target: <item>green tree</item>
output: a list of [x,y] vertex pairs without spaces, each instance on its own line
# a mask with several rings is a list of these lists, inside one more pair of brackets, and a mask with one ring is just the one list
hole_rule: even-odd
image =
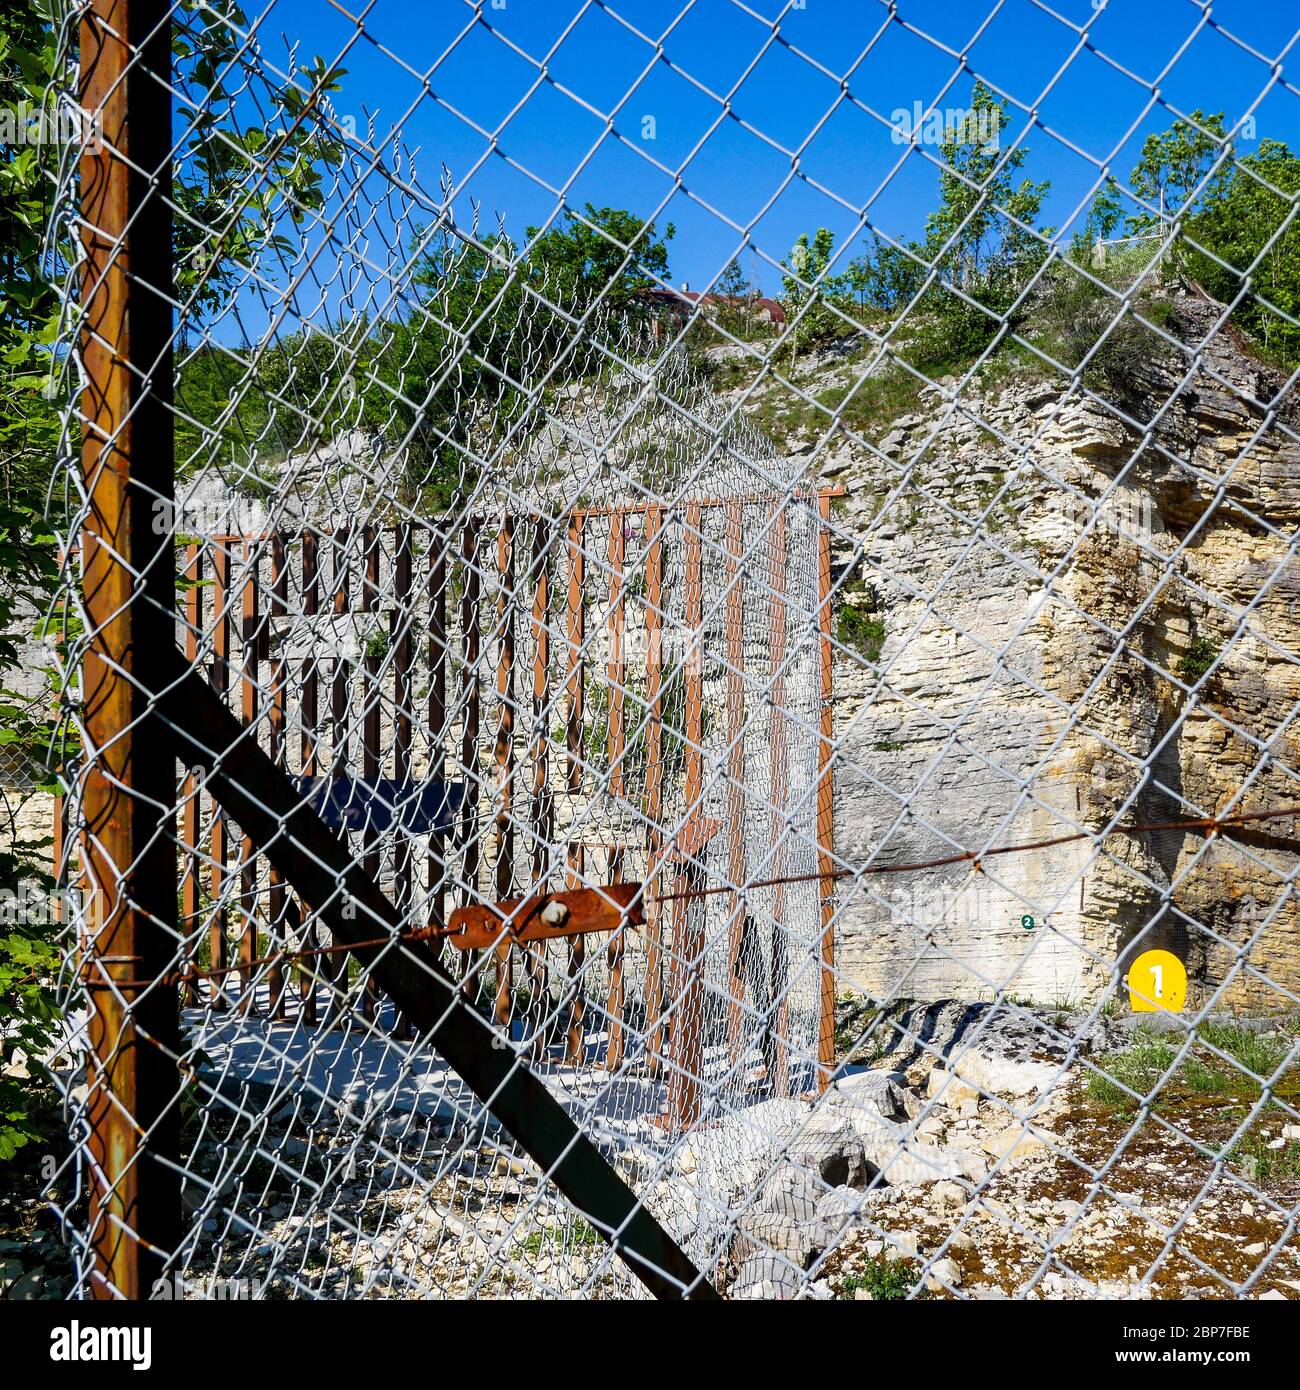
[[541,232],[536,226],[526,229],[529,243],[528,263],[535,273],[544,273],[558,300],[583,311],[598,299],[611,310],[629,308],[636,293],[669,278],[669,243],[675,236],[674,224],[668,223],[661,237],[653,221],[644,221],[627,210],[608,207],[597,208],[588,201],[582,218],[566,210],[564,224]]
[[844,289],[840,277],[827,274],[833,258],[835,234],[823,226],[810,238],[806,232],[800,234],[786,260],[781,263],[786,272],[782,278],[787,315],[794,327],[795,347],[829,336],[842,322],[829,307]]
[[925,279],[924,247],[911,242],[908,246],[897,246],[886,242],[873,232],[872,248],[853,264],[862,266],[860,274],[865,284],[863,302],[888,311],[907,305],[916,295]]
[[873,233],[873,246],[851,268],[851,285],[864,303],[894,312],[916,303],[915,321],[918,327],[908,354],[913,366],[935,372],[983,351],[1047,254],[1050,229],[1037,226],[1049,185],[1020,175],[1028,153],[1023,145],[1004,151],[1002,138],[1010,120],[1006,105],[981,83],[975,84],[966,118],[942,127],[938,199],[921,240],[891,245]]
[[1075,254],[1080,257],[1091,250],[1098,240],[1106,240],[1112,238],[1124,220],[1123,207],[1119,187],[1113,177],[1108,176],[1090,204],[1083,228],[1075,235],[1074,244]]
[[1144,142],[1141,158],[1131,173],[1130,185],[1134,193],[1152,207],[1155,211],[1141,210],[1130,219],[1130,230],[1136,233],[1147,231],[1182,212],[1191,212],[1195,206],[1214,199],[1221,193],[1225,174],[1221,168],[1207,182],[1206,175],[1225,138],[1223,113],[1207,114],[1198,109],[1192,112],[1190,121],[1177,119],[1166,132],[1150,134]]
[[1220,180],[1201,211],[1187,224],[1188,238],[1213,254],[1188,251],[1185,269],[1221,302],[1234,303],[1244,284],[1249,291],[1234,310],[1233,318],[1271,356],[1290,367],[1300,360],[1300,329],[1287,318],[1300,319],[1300,230],[1296,223],[1293,198],[1300,193],[1300,160],[1283,141],[1264,140],[1257,152],[1242,159],[1228,178]]
[[1172,264],[1223,303],[1233,304],[1232,320],[1255,340],[1266,355],[1289,367],[1300,361],[1300,330],[1288,318],[1300,318],[1300,234],[1295,226],[1293,198],[1300,192],[1300,160],[1282,140],[1263,140],[1257,151],[1216,164],[1226,138],[1224,114],[1195,110],[1188,120],[1176,119],[1168,130],[1149,135],[1130,177],[1131,190],[1157,211],[1142,209],[1127,221],[1134,235],[1164,229],[1169,219],[1182,217],[1181,231],[1169,250]]
[[757,288],[747,277],[738,258],[733,258],[714,282],[712,293],[719,298],[718,318],[723,327],[734,336],[746,338],[754,327],[752,307],[749,301],[757,295]]
[[856,297],[860,310],[867,307],[868,297],[874,285],[875,268],[871,257],[865,253],[852,259],[847,266],[843,277],[843,281],[846,291]]
[[713,293],[725,299],[740,300],[747,298],[755,292],[742,267],[739,258],[733,258],[719,275],[713,286]]
[[1007,303],[1047,253],[1042,233],[1033,231],[1050,184],[1016,177],[1028,157],[1025,145],[1003,153],[1002,136],[1010,120],[1005,102],[999,101],[983,83],[975,83],[968,120],[947,128],[940,152],[943,165],[939,181],[939,205],[926,220],[925,255],[951,283],[992,308]]

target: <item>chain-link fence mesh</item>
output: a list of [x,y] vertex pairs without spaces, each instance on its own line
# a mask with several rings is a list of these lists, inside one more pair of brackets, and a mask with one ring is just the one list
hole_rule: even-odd
[[[81,15],[81,52],[124,50],[89,162],[65,167],[53,241],[85,249],[68,274],[67,376],[86,392],[68,416],[64,701],[84,753],[68,775],[63,875],[89,892],[65,927],[66,1087],[74,1150],[54,1186],[84,1290],[120,1294],[119,1254],[149,1239],[148,1272],[198,1294],[233,1279],[268,1297],[630,1296],[644,1289],[764,1296],[1249,1297],[1300,1290],[1297,1072],[1297,445],[1284,340],[1297,324],[1272,275],[1292,235],[1295,190],[1241,145],[1251,113],[1296,94],[1282,65],[1189,4],[1183,44],[1221,44],[1255,81],[1236,125],[1183,109],[1107,45],[1098,11],[996,3],[976,32],[1032,22],[1062,59],[1022,86],[904,6],[861,6],[825,53],[800,46],[801,6],[686,5],[671,25],[603,3],[573,4],[548,46],[528,47],[508,5],[465,4],[404,44],[401,7],[131,3]],[[475,163],[453,177],[403,137],[427,107],[462,127],[548,206],[528,233],[473,209]],[[165,90],[174,276],[126,255],[153,173],[111,105],[131,85]],[[651,222],[715,222],[783,296],[674,288]],[[1043,113],[1084,64],[1141,95],[1105,149]],[[1130,186],[1111,160],[1155,107],[1196,147],[1182,185]],[[1191,211],[1228,175],[1244,181],[1270,221],[1248,254],[1206,244]],[[713,113],[678,160],[645,135],[637,88],[657,73]],[[617,152],[666,190],[632,222],[614,222],[583,195],[592,161]],[[1084,168],[1064,232],[1046,232],[1021,162],[1033,140]],[[151,442],[174,453],[176,477],[136,466],[132,550],[104,520],[105,457],[142,460]],[[845,234],[774,249],[764,219],[790,185],[816,193]],[[592,139],[573,164],[510,134],[528,102],[558,104]],[[825,96],[821,114],[792,138],[778,100],[746,102],[746,83],[766,61]],[[132,355],[102,288],[165,302],[167,357]],[[742,218],[706,151],[719,125],[753,141],[755,194]],[[352,51],[389,78],[400,120],[347,115]],[[689,20],[706,9],[736,61],[731,90],[695,75]],[[596,105],[562,61],[593,44],[630,77],[619,101]],[[933,79],[899,115],[876,92],[897,45],[923,55]],[[903,235],[895,194],[923,174],[946,198],[921,241]],[[120,236],[89,212],[87,174],[130,168]],[[817,156],[829,132],[874,151],[859,180],[827,183]],[[853,248],[875,240],[870,285],[846,286]],[[149,610],[129,657],[112,645],[125,615]],[[329,53],[311,63],[273,37],[281,26]],[[476,64],[510,60],[512,83],[476,85]],[[129,805],[134,838],[113,838],[111,805]],[[127,917],[151,946],[113,951]],[[134,406],[97,414],[110,379]]]

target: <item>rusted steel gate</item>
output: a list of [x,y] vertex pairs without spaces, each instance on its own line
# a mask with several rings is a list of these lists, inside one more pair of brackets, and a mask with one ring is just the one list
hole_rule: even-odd
[[[713,878],[729,886],[727,1037],[733,1061],[742,1045],[746,913],[745,748],[755,694],[770,699],[765,880],[785,875],[788,779],[784,749],[785,499],[699,498],[679,504],[576,509],[560,517],[474,517],[455,538],[435,524],[188,538],[177,552],[184,588],[178,639],[188,657],[405,915],[416,910],[471,995],[490,1005],[496,1025],[532,1036],[536,1059],[623,1066],[629,991],[644,1014],[649,1072],[671,1057],[669,1124],[682,1129],[695,1120],[701,1042],[703,920],[693,897],[709,880],[703,857],[716,835],[724,849]],[[295,980],[277,963],[258,994],[253,963],[289,949],[308,953],[322,943],[296,930],[304,914],[281,876],[190,773],[180,798],[181,924],[203,982],[185,981],[186,1004],[250,1010],[313,1024],[351,1006],[346,956],[305,957]],[[831,877],[829,530],[817,530],[819,731],[816,836],[819,871]],[[760,584],[769,594],[756,620],[771,630],[761,670],[746,669],[743,538],[746,508],[773,511]],[[635,901],[586,896],[562,930],[503,922],[490,906],[599,883],[638,885]],[[833,947],[828,888],[821,895],[820,1082],[833,1064]],[[702,653],[706,610],[720,617],[725,632],[724,691],[708,697]],[[725,798],[716,817],[704,814],[706,744],[724,743]],[[604,937],[603,990],[593,1009],[579,986],[592,932]],[[771,1061],[773,1090],[788,1091],[785,1006],[778,1007]],[[705,563],[707,513],[722,516],[722,561]],[[564,1029],[547,1028],[548,994],[560,997]],[[809,500],[824,522],[835,489],[824,488]],[[377,994],[368,987],[358,1001],[366,1019],[376,1018]],[[780,922],[786,889],[775,885],[771,913]],[[683,831],[667,844],[662,826],[681,820]],[[528,997],[516,1012],[516,981],[522,977]],[[665,590],[666,573],[679,589],[677,606]]]

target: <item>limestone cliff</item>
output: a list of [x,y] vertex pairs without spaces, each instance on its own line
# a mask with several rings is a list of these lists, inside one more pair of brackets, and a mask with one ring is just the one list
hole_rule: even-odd
[[[851,864],[896,865],[1118,824],[1128,826],[1300,804],[1300,569],[1295,556],[1300,516],[1300,439],[1283,377],[1253,358],[1232,330],[1214,331],[1222,310],[1187,291],[1176,298],[1170,326],[1188,348],[1154,356],[1105,400],[1037,374],[950,395],[951,380],[923,391],[918,409],[893,423],[874,454],[857,443],[822,445],[816,462],[849,490],[836,518],[835,558],[847,603],[872,609],[885,634],[880,653],[853,648],[853,623],[835,663],[836,852]],[[1224,1006],[1282,1007],[1300,986],[1300,933],[1290,881],[1298,866],[1295,818],[1208,838],[1200,832],[1118,834],[989,859],[978,874],[965,865],[869,878],[841,893],[840,962],[845,978],[881,995],[973,997],[995,991],[1047,1001],[1096,997],[1133,936],[1183,956],[1200,994],[1216,989]]]

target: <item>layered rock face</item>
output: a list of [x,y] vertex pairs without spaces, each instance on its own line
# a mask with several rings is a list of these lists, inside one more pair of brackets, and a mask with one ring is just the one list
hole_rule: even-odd
[[883,868],[1120,825],[1128,832],[952,865],[869,877],[840,891],[839,961],[844,981],[880,995],[977,997],[999,991],[1044,1002],[1095,999],[1137,949],[1168,948],[1186,962],[1196,998],[1228,1007],[1283,1008],[1300,984],[1300,929],[1289,881],[1297,865],[1296,817],[1254,823],[1223,833],[1136,830],[1143,825],[1300,805],[1300,568],[1295,555],[1300,507],[1300,459],[1295,408],[1283,398],[1284,380],[1216,326],[1221,309],[1188,294],[1177,299],[1171,327],[1200,357],[1146,362],[1115,405],[1043,380],[962,391],[955,408],[936,388],[880,442],[889,462],[847,445],[823,458],[823,469],[849,488],[836,520],[835,558],[848,603],[870,608],[885,630],[881,654],[852,649],[852,625],[835,663],[836,852],[850,864]]

